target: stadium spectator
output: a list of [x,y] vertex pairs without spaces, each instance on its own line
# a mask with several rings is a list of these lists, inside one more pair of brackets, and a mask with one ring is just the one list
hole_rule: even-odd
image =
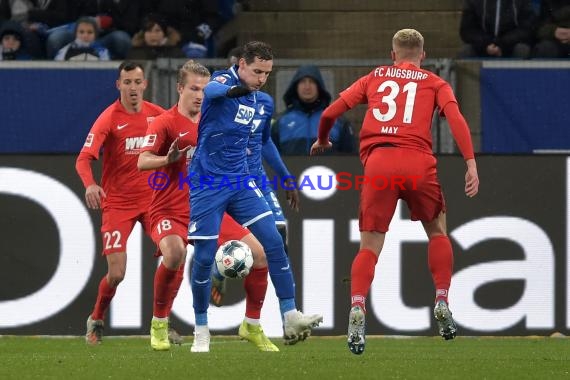
[[[270,208],[253,181],[249,181],[246,186],[237,186],[248,174],[247,149],[253,118],[258,109],[257,92],[264,85],[273,66],[273,54],[268,44],[254,41],[245,45],[238,66],[215,72],[206,87],[201,119],[199,124],[198,145],[191,164],[192,180],[190,201],[192,210],[188,238],[194,240],[194,259],[191,280],[195,318],[195,338],[192,348],[194,352],[209,351],[208,307],[210,298],[211,282],[210,278],[222,216],[225,210],[239,223],[249,228],[265,249],[270,274],[279,302],[284,329],[285,344],[294,344],[307,338],[312,328],[322,322],[322,315],[305,315],[296,309],[295,290],[293,274]],[[213,187],[196,185],[202,178],[209,178]]]
[[178,46],[181,40],[180,33],[166,23],[166,20],[161,16],[157,14],[148,14],[143,20],[141,30],[135,34],[132,40],[132,46],[128,54],[129,59],[153,60],[160,57],[166,57],[179,58],[186,56]]
[[[331,96],[325,87],[320,70],[315,65],[300,66],[282,97],[287,107],[286,111],[277,118],[272,128],[272,138],[280,153],[284,155],[308,155],[311,147],[317,136],[319,120],[324,109],[330,104]],[[351,154],[356,152],[356,147],[354,133],[352,126],[348,120],[340,117],[335,124],[331,133],[331,139],[333,146],[329,153],[342,153]]]
[[[86,340],[88,344],[97,344],[101,342],[105,314],[118,286],[124,277],[126,269],[127,240],[136,222],[141,223],[145,232],[150,235],[150,217],[148,211],[152,195],[152,191],[147,182],[147,174],[137,171],[137,161],[148,125],[153,119],[164,111],[161,107],[143,100],[143,93],[147,86],[143,68],[139,63],[123,62],[119,67],[119,75],[116,85],[121,96],[101,113],[91,128],[76,162],[76,170],[86,188],[85,197],[88,208],[96,210],[102,209],[102,225],[101,229],[103,253],[107,261],[108,272],[100,281],[95,307],[87,319]],[[91,162],[98,159],[101,148],[103,148],[103,159],[101,185],[98,185],[92,174]]]
[[464,0],[460,26],[460,37],[465,44],[458,54],[458,58],[485,57],[526,59],[530,57],[534,29],[536,20],[536,16],[530,0]]
[[202,58],[208,56],[209,45],[212,43],[212,36],[222,24],[218,1],[206,0],[158,0],[153,2],[153,11],[162,15],[166,18],[168,25],[172,26],[182,34],[182,49],[188,58]]
[[[130,49],[132,36],[140,29],[140,21],[147,12],[143,2],[138,0],[75,0],[71,9],[72,19],[75,20],[82,17],[94,17],[99,30],[97,42],[106,47],[111,54],[111,59],[124,59]],[[52,58],[60,48],[74,40],[74,34],[75,24],[71,23],[50,32],[47,41],[47,48],[48,58]]]
[[413,29],[402,29],[393,36],[392,66],[381,66],[356,81],[347,89],[340,93],[340,97],[325,110],[320,121],[318,139],[311,148],[311,153],[315,154],[330,148],[329,134],[335,119],[358,104],[364,103],[368,106],[360,136],[360,155],[364,168],[364,175],[368,178],[387,178],[400,181],[397,186],[377,186],[374,180],[364,181],[361,191],[359,216],[360,238],[360,248],[352,263],[351,274],[351,304],[348,329],[348,347],[355,354],[363,354],[365,346],[365,303],[375,272],[375,267],[383,246],[386,233],[399,199],[405,200],[411,213],[411,219],[421,221],[428,237],[428,263],[435,287],[435,302],[434,313],[439,329],[439,334],[447,340],[455,337],[457,329],[448,306],[448,296],[453,266],[453,256],[452,247],[446,231],[446,207],[436,171],[436,159],[432,153],[431,130],[433,113],[436,108],[447,118],[453,135],[466,163],[465,194],[470,197],[477,195],[479,182],[469,128],[460,111],[451,86],[437,75],[419,67],[425,56],[423,35]]
[[0,38],[1,42],[0,47],[0,60],[30,60],[31,56],[27,53],[23,36],[24,32],[20,24],[14,21],[5,21],[0,28]]
[[74,19],[69,12],[73,0],[53,0],[49,1],[31,0],[5,0],[0,2],[0,19],[10,19],[19,23],[23,28],[23,40],[28,52],[33,58],[42,59],[46,57],[45,40],[48,33],[52,28],[71,22]]
[[90,17],[82,17],[74,24],[76,25],[75,32],[76,37],[74,41],[61,48],[54,59],[58,61],[106,61],[110,60],[109,51],[97,42],[96,43],[97,31],[97,25],[94,19]]
[[[180,173],[187,173],[187,167],[197,143],[198,125],[204,88],[210,77],[210,72],[202,65],[189,60],[179,71],[177,80],[178,104],[155,119],[148,129],[143,150],[139,157],[138,168],[144,170],[160,169],[170,177],[172,181],[178,181]],[[168,318],[172,304],[183,278],[189,219],[190,215],[188,191],[181,191],[175,185],[163,189],[154,191],[150,209],[152,231],[152,237],[163,256],[162,262],[156,271],[153,314],[151,325],[151,346],[156,350],[168,350],[170,346],[167,334]],[[231,240],[242,240],[252,249],[254,260],[253,267],[244,282],[246,293],[246,307],[245,318],[239,330],[239,336],[253,343],[262,351],[280,351],[266,336],[259,323],[260,314],[268,284],[267,275],[267,262],[261,245],[250,232],[226,215],[222,224],[218,244]]]
[[227,56],[230,66],[236,65],[238,62],[241,55],[241,53],[242,47],[234,47],[228,52],[228,56]]
[[538,41],[534,48],[533,57],[538,58],[566,58],[570,57],[570,0],[541,0],[540,24],[537,33],[537,37]]

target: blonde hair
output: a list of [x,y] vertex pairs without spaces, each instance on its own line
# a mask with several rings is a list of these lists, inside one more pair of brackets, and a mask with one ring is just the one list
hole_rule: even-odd
[[423,53],[424,47],[424,39],[421,33],[414,29],[402,29],[397,31],[393,37],[392,42],[393,50],[402,58],[414,58],[419,57]]
[[189,60],[182,65],[178,72],[177,79],[177,83],[181,85],[185,84],[188,74],[195,74],[199,76],[206,77],[210,77],[211,74],[207,68],[201,64],[192,60]]

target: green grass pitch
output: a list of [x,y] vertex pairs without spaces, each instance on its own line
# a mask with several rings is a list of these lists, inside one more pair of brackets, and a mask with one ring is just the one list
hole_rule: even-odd
[[570,379],[570,340],[565,338],[478,338],[460,337],[448,342],[432,337],[408,338],[386,338],[368,337],[365,354],[357,356],[350,353],[344,337],[313,337],[294,346],[284,346],[279,339],[273,339],[281,351],[277,353],[258,352],[253,345],[232,337],[213,336],[210,353],[194,354],[190,352],[191,336],[183,346],[173,346],[169,352],[152,352],[147,337],[105,337],[101,346],[87,347],[83,338],[9,337],[0,337],[0,379],[97,379],[126,379],[130,380],[147,379],[165,380],[170,379],[271,379],[512,379]]

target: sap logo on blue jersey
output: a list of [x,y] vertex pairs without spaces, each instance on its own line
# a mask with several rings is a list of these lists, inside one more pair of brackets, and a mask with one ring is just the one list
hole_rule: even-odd
[[235,122],[246,125],[249,125],[255,113],[255,109],[251,107],[250,107],[240,104],[238,110],[234,119]]

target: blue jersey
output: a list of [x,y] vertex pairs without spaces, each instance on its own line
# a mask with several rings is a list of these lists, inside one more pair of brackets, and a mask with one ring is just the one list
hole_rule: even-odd
[[291,176],[282,160],[271,138],[271,125],[274,108],[274,103],[273,99],[269,94],[262,92],[257,92],[257,110],[253,119],[251,133],[248,145],[248,163],[250,174],[259,178],[266,176],[262,163],[264,159],[277,175],[282,178],[286,176]]
[[224,95],[231,86],[241,85],[237,72],[237,65],[228,69],[214,72],[210,81],[204,90],[205,95],[201,111],[201,117],[198,128],[198,145],[191,164],[190,173],[201,177],[207,176],[213,178],[214,183],[224,180],[233,183],[238,182],[249,174],[247,162],[247,146],[252,127],[253,118],[257,108],[257,91],[253,92],[246,96],[235,98],[229,98]]
[[250,175],[261,176],[263,171],[262,162],[262,150],[264,143],[265,145],[270,138],[271,130],[271,123],[274,107],[274,103],[271,96],[263,92],[257,92],[257,111],[254,116],[251,132],[248,145],[248,163]]

